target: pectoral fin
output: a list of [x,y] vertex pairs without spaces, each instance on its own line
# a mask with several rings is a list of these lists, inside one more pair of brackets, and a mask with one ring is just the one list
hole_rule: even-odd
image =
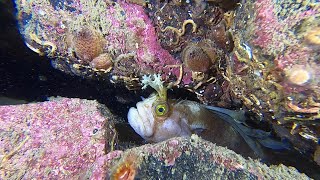
[[244,126],[245,120],[245,116],[243,111],[234,111],[222,108],[214,107],[210,106],[206,106],[206,108],[210,110],[215,114],[219,116],[224,120],[232,125],[243,138],[250,147],[252,149],[261,157],[263,157],[263,152],[260,146],[261,145],[267,148],[273,149],[276,150],[286,149],[290,149],[289,145],[280,141],[278,141],[270,137],[271,132],[267,132],[259,129],[254,129],[245,125]]
[[[247,127],[241,124],[241,121],[244,121],[244,113],[242,117],[238,115],[235,115],[235,113],[231,113],[234,115],[230,116],[225,113],[232,111],[230,110],[225,109],[221,108],[220,110],[220,107],[218,112],[216,109],[216,107],[208,106],[207,105],[207,109],[211,110],[214,114],[218,116],[223,120],[229,123],[243,138],[248,145],[259,157],[264,158],[264,154],[262,148],[261,150],[260,144],[255,141],[254,139],[247,135],[248,134],[250,134],[251,130]],[[235,120],[236,117],[240,117],[240,121]],[[222,109],[223,109],[223,112],[219,111]]]
[[268,149],[278,150],[282,150],[286,149],[289,150],[291,149],[289,144],[285,142],[278,141],[270,138],[269,136],[268,138],[262,139],[257,139],[259,143],[265,147],[270,148]]

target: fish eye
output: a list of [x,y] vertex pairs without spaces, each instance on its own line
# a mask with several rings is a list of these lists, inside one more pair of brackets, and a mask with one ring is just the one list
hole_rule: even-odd
[[155,106],[155,114],[158,116],[162,116],[166,115],[168,111],[168,107],[167,103],[160,103],[156,105]]
[[159,107],[158,110],[159,112],[163,113],[165,109],[163,108],[165,107]]

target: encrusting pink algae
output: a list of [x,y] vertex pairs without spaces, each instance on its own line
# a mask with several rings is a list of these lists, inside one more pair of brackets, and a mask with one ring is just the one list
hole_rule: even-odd
[[103,164],[109,141],[111,142],[113,135],[106,132],[115,132],[110,129],[109,125],[113,125],[109,121],[111,117],[104,117],[100,112],[102,106],[95,101],[76,99],[58,98],[47,102],[17,105],[15,106],[0,106],[0,135],[1,139],[0,143],[1,165],[0,171],[1,179],[76,179],[82,177],[90,178],[94,175],[99,176],[104,173]]

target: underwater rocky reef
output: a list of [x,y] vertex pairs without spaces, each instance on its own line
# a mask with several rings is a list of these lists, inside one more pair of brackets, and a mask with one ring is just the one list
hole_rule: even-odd
[[[316,0],[289,1],[263,0],[193,0],[189,1],[179,0],[166,1],[162,0],[149,1],[145,0],[86,0],[72,1],[44,0],[32,1],[16,0],[16,16],[25,45],[40,56],[46,56],[53,67],[69,75],[77,76],[93,82],[101,81],[117,88],[125,88],[133,92],[141,92],[143,75],[159,74],[165,85],[173,89],[168,95],[177,91],[189,92],[202,104],[236,110],[245,110],[249,125],[267,131],[280,141],[287,143],[309,160],[320,165],[320,74],[319,55],[320,45],[320,2]],[[139,177],[153,177],[144,168],[142,157],[151,161],[162,167],[164,158],[155,159],[152,148],[147,146],[116,153],[108,162],[119,169],[110,169],[111,175],[122,173],[125,179],[130,179],[132,175]],[[247,178],[272,177],[272,173],[264,176],[252,169],[246,167],[231,167],[223,177],[234,177],[238,173]],[[177,142],[182,150],[198,148],[189,143],[190,139],[178,139],[154,145],[159,148],[172,141]],[[200,158],[203,151],[198,149],[196,154],[178,153],[181,159]],[[132,165],[132,161],[142,162],[140,168]],[[137,156],[138,151],[144,151],[150,153]],[[221,168],[220,160],[215,168]],[[205,162],[215,161],[209,158]],[[212,149],[218,148],[210,145]]]
[[191,179],[204,177],[236,179],[242,178],[251,179],[272,178],[281,179],[285,178],[310,179],[304,174],[298,172],[295,168],[282,165],[269,167],[255,160],[247,160],[232,151],[203,140],[194,134],[191,138],[176,138],[156,144],[150,144],[139,147],[128,149],[124,151],[116,150],[118,136],[114,126],[115,118],[106,107],[93,100],[86,100],[74,98],[51,98],[48,102],[33,103],[18,105],[0,106],[0,133],[1,141],[0,146],[1,154],[0,179],[98,179],[131,179],[140,178],[145,179],[191,178]]

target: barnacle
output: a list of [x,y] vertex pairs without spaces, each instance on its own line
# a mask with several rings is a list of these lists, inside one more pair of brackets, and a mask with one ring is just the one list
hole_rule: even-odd
[[72,45],[73,48],[78,58],[84,61],[88,62],[92,61],[92,60],[103,52],[103,44],[102,42],[103,38],[97,31],[90,27],[85,26],[73,34]]
[[119,65],[120,61],[127,59],[136,58],[136,54],[134,53],[128,53],[126,54],[122,54],[117,57],[114,62],[115,62],[115,67],[125,72],[126,70],[126,68]]

